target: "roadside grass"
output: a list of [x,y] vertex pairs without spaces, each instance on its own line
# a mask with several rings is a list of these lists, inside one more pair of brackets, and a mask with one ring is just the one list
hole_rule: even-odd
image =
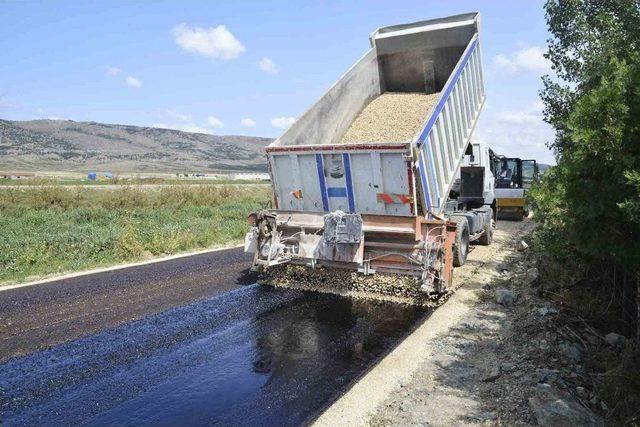
[[233,187],[223,186],[173,186],[150,190],[139,189],[134,186],[126,186],[113,190],[99,190],[88,188],[66,188],[62,186],[50,186],[30,189],[8,188],[0,190],[0,284],[20,282],[28,278],[82,270],[236,242],[240,241],[247,229],[246,214],[265,205],[269,199],[268,190],[254,187]]

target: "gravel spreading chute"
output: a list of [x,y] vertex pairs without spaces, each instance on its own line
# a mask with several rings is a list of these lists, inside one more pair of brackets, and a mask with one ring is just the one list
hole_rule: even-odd
[[314,269],[298,265],[287,264],[273,267],[260,273],[258,284],[293,289],[336,294],[358,299],[374,300],[429,307],[434,307],[445,301],[448,294],[440,295],[432,295],[420,291],[420,282],[414,277],[394,274],[378,273],[374,275],[363,275],[353,271],[343,269],[319,267]]
[[417,93],[386,92],[373,99],[360,113],[343,136],[340,143],[385,142],[407,142],[412,140],[421,129],[429,113],[438,101],[440,92],[429,94]]

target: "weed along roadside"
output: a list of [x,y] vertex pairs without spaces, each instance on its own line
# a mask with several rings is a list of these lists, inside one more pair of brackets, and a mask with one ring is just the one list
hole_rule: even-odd
[[173,186],[144,191],[131,185],[108,191],[85,188],[65,188],[61,186],[47,186],[33,189],[5,188],[0,190],[0,284],[8,284],[24,281],[29,278],[66,273],[147,259],[193,250],[239,242],[246,231],[246,220],[239,213],[262,207],[268,200],[267,191],[256,187],[204,186]]

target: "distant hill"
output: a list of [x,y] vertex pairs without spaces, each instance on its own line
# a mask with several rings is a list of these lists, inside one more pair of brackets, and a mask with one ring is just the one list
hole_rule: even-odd
[[537,163],[538,167],[539,173],[543,173],[548,169],[552,166],[551,165],[542,163]]
[[59,171],[79,171],[94,170],[120,172],[215,172],[248,171],[263,172],[267,171],[264,147],[273,140],[267,138],[240,136],[223,136],[185,132],[168,129],[61,120],[10,121],[0,119],[0,170]]

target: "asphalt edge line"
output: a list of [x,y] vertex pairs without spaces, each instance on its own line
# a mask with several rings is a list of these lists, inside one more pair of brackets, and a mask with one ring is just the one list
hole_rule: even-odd
[[238,245],[216,247],[190,252],[176,254],[158,258],[130,263],[121,264],[93,269],[64,274],[62,275],[49,277],[28,282],[15,284],[5,285],[0,284],[0,292],[6,291],[19,288],[49,283],[51,282],[90,275],[106,272],[119,270],[163,262],[193,256],[243,247],[243,244],[236,244]]

